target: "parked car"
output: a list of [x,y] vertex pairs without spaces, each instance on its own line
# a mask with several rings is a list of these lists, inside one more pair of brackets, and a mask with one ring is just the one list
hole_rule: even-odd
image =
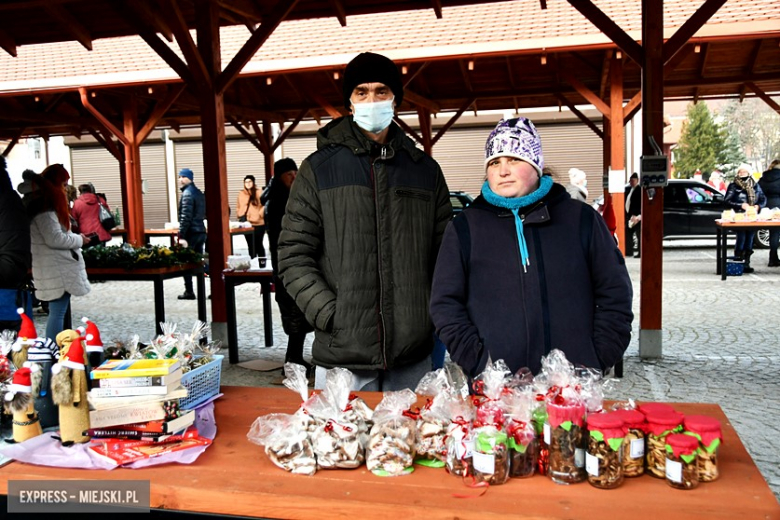
[[453,212],[452,216],[453,218],[463,211],[474,199],[471,195],[463,191],[450,191],[450,200],[452,207]]
[[[664,191],[664,239],[695,238],[714,238],[716,232],[714,220],[720,218],[723,211],[726,207],[724,203],[724,193],[700,181],[689,179],[670,179]],[[759,247],[768,247],[768,229],[761,229],[756,234],[755,245]]]

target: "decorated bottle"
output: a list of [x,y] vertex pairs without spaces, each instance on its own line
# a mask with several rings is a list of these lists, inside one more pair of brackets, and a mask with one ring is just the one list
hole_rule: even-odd
[[549,447],[548,474],[553,481],[560,484],[568,484],[581,482],[586,479],[585,464],[585,451],[583,447],[584,429],[586,410],[585,406],[581,401],[575,399],[567,401],[547,402],[548,421],[545,425],[545,441]]
[[625,436],[624,422],[619,415],[612,413],[597,413],[588,416],[588,447],[586,455],[586,469],[588,476],[588,482],[595,487],[602,489],[614,489],[623,483],[624,476],[622,459]]
[[508,423],[506,428],[508,439],[508,445],[510,456],[510,477],[515,478],[524,478],[533,476],[538,459],[539,444],[533,424],[521,421],[512,420]]
[[702,482],[711,482],[719,478],[718,461],[718,455],[719,447],[722,441],[721,427],[720,423],[717,419],[706,416],[686,416],[684,423],[685,433],[698,439],[699,443],[699,449],[697,453],[698,479]]
[[699,482],[697,464],[697,455],[699,443],[698,439],[692,436],[683,434],[669,434],[665,440],[665,450],[667,454],[665,461],[665,477],[668,484],[677,489],[693,489],[697,487]]

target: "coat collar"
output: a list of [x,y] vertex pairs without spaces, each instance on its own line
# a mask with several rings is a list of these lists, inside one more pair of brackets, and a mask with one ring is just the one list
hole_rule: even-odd
[[[520,214],[524,224],[540,224],[545,223],[551,220],[549,208],[567,199],[571,198],[562,185],[555,183],[548,194],[544,198],[528,207],[521,209]],[[490,212],[501,218],[513,216],[512,212],[507,209],[494,206],[489,204],[481,194],[470,206]]]

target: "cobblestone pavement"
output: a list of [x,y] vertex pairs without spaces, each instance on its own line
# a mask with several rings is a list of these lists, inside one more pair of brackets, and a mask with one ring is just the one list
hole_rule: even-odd
[[[755,273],[722,281],[715,274],[715,244],[697,245],[690,242],[665,242],[663,284],[663,359],[643,362],[639,356],[638,340],[639,318],[639,259],[628,258],[627,263],[635,287],[634,310],[634,334],[625,358],[625,377],[615,382],[607,397],[614,399],[717,403],[721,406],[776,496],[780,497],[780,452],[777,448],[780,420],[780,321],[777,317],[780,306],[780,268],[767,268],[768,251],[757,251],[753,258]],[[74,321],[85,315],[97,323],[105,342],[138,333],[144,341],[151,339],[154,333],[153,285],[148,282],[107,282],[94,285],[90,295],[73,300]],[[238,315],[238,333],[241,361],[260,359],[283,362],[286,342],[274,303],[274,347],[264,349],[261,300],[257,284],[246,284],[236,288]],[[183,288],[181,278],[165,282],[167,319],[188,330],[196,318],[196,302],[176,300]],[[222,375],[222,385],[270,386],[282,372],[260,372],[228,364],[226,355]],[[42,332],[46,316],[36,315],[36,326]],[[311,334],[306,345],[306,357],[310,354]]]

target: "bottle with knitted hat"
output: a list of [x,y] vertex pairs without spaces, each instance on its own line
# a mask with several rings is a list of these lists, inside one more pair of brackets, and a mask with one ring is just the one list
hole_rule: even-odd
[[52,367],[52,391],[54,403],[59,406],[60,439],[64,447],[77,443],[86,443],[91,439],[82,433],[89,429],[89,408],[87,398],[87,392],[88,388],[83,337],[77,331],[68,329],[57,334],[56,340],[60,348],[60,361]]
[[699,441],[694,436],[676,433],[667,436],[665,440],[665,450],[667,454],[665,461],[665,477],[668,484],[673,487],[679,489],[693,489],[697,487],[699,482],[697,464],[697,456]]
[[35,399],[35,407],[38,413],[41,423],[42,428],[45,429],[59,425],[58,410],[52,399],[51,382],[52,376],[51,369],[53,365],[59,358],[59,348],[54,341],[48,338],[36,340],[27,350],[28,363],[41,369],[33,374],[40,379],[39,390]]
[[625,441],[623,445],[623,453],[622,462],[625,477],[634,477],[643,475],[645,470],[646,432],[647,427],[645,416],[640,410],[630,409],[619,409],[612,412],[623,419],[626,430],[626,434]]
[[17,335],[16,341],[13,345],[11,355],[11,360],[17,368],[21,368],[27,360],[27,350],[32,343],[39,339],[34,323],[25,313],[23,308],[19,307],[17,311],[21,319],[21,327]]
[[13,414],[13,422],[12,433],[14,442],[22,442],[42,434],[42,427],[37,413],[35,409],[33,375],[33,370],[41,370],[37,367],[32,367],[28,365],[17,369],[13,376],[12,383],[7,387],[7,391],[4,397],[4,406],[7,413]]
[[104,360],[104,346],[97,325],[86,317],[82,317],[82,321],[86,326],[85,332],[86,342],[86,350],[90,369],[91,368],[95,368],[101,365]]
[[597,413],[588,415],[588,447],[586,455],[586,470],[588,474],[588,482],[595,487],[602,489],[612,489],[622,485],[624,477],[622,458],[626,430],[623,419],[617,413]]
[[718,455],[719,447],[722,442],[721,423],[716,419],[711,417],[698,415],[686,416],[684,423],[685,433],[699,439],[699,449],[697,453],[698,477],[701,482],[710,482],[718,479],[719,475],[718,464]]

